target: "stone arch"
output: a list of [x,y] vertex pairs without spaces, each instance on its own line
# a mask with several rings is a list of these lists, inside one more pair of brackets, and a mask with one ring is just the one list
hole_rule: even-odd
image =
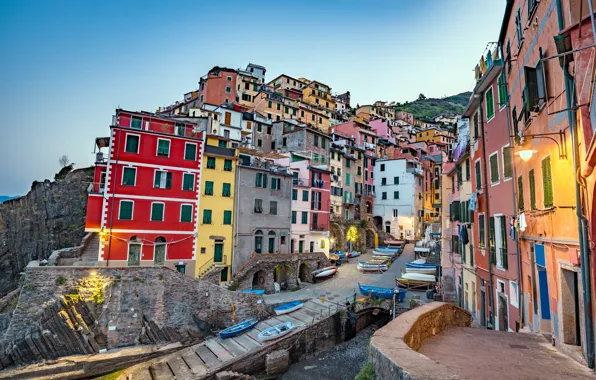
[[384,231],[383,226],[383,221],[382,217],[378,216],[374,216],[373,219],[374,224],[377,230],[381,230]]
[[333,222],[330,225],[330,240],[333,239],[334,243],[330,247],[330,251],[337,250],[343,250],[345,246],[345,231],[339,223]]
[[260,270],[256,271],[253,275],[252,284],[252,289],[263,289],[265,285],[266,279],[266,274],[264,271]]
[[368,228],[365,230],[366,238],[366,247],[369,248],[374,248],[375,240],[375,232],[372,228]]
[[312,269],[309,263],[306,262],[302,262],[299,266],[299,270],[298,272],[299,278],[301,282],[310,282],[312,281],[312,277],[311,272],[312,274]]
[[289,280],[290,280],[290,272],[291,268],[286,264],[281,264],[274,267],[274,282],[276,282],[283,288],[287,288]]

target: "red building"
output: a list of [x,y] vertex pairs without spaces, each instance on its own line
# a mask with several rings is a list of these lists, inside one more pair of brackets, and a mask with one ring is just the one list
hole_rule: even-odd
[[210,70],[207,75],[201,78],[199,84],[199,92],[198,96],[199,100],[199,107],[206,103],[216,105],[237,103],[237,70],[226,68],[216,66]]
[[[203,134],[195,132],[195,125],[159,117],[154,114],[124,111],[119,109],[113,119],[110,136],[96,139],[96,146],[100,150],[96,157],[95,178],[93,188],[89,193],[85,231],[100,232],[99,264],[106,266],[128,266],[175,265],[183,261],[189,274],[193,274],[198,224],[199,188],[203,147]],[[107,153],[102,152],[101,148],[108,148]]]
[[312,187],[311,194],[310,228],[311,234],[319,232],[328,234],[330,228],[330,188],[331,184],[330,179],[331,172],[321,167],[313,166],[309,166],[310,183]]

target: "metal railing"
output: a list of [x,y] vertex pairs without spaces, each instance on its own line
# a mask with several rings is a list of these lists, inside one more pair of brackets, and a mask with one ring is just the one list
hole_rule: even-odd
[[313,231],[328,231],[328,227],[324,226],[324,225],[312,223],[310,226],[310,230]]
[[211,258],[204,264],[199,268],[199,278],[203,278],[202,277],[207,271],[214,264],[214,260],[215,259]]

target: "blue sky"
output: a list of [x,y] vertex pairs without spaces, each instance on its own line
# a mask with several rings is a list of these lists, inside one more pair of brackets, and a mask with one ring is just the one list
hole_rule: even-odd
[[94,137],[107,135],[114,108],[154,111],[158,106],[171,104],[186,92],[195,89],[199,78],[215,65],[243,69],[249,61],[266,66],[268,80],[282,73],[319,80],[338,92],[350,91],[354,103],[364,104],[379,100],[413,101],[422,92],[428,97],[440,97],[472,89],[473,69],[488,42],[497,40],[506,0],[326,1],[287,2],[283,1],[170,2],[160,1],[54,1],[2,0],[0,5],[0,100],[3,107],[0,146],[0,195],[26,194],[32,181],[50,178],[59,170],[58,158],[65,153],[79,167],[92,165]]

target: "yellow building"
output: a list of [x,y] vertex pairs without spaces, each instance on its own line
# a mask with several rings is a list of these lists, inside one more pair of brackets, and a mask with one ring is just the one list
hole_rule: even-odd
[[315,106],[322,107],[331,112],[335,111],[335,101],[332,96],[330,87],[326,85],[316,81],[311,81],[302,91],[303,98],[304,102],[308,103]]
[[453,136],[449,132],[440,130],[436,128],[429,128],[416,133],[416,142],[423,142],[446,143],[453,143],[455,140]]
[[239,74],[237,78],[237,86],[238,102],[242,105],[249,107],[254,107],[254,99],[260,90],[261,89],[261,85],[256,77],[251,75],[245,74]]
[[325,109],[312,106],[298,99],[283,96],[281,93],[275,93],[260,91],[254,98],[254,109],[262,115],[274,121],[279,121],[285,119],[294,119],[304,123],[310,124],[322,130],[327,133],[330,125],[330,118],[331,112]]
[[227,283],[231,277],[230,269],[232,264],[233,234],[235,220],[234,199],[235,180],[237,160],[237,150],[229,147],[229,140],[223,137],[208,134],[202,161],[201,196],[200,194],[199,215],[198,240],[196,251],[196,277],[202,278],[217,269],[222,268],[220,275],[220,283]]

